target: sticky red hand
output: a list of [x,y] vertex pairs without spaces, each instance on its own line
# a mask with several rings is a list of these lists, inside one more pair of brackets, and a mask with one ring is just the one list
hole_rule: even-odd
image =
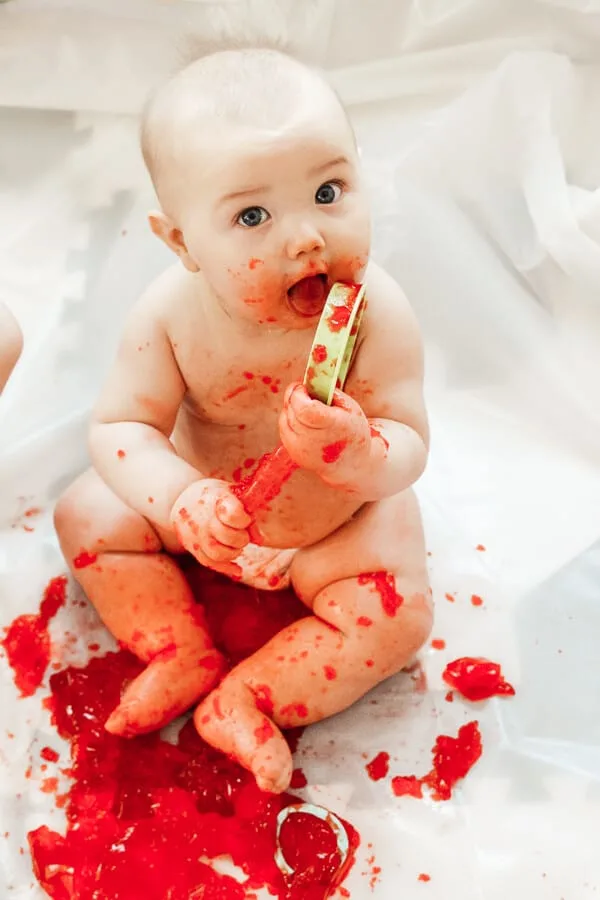
[[371,436],[369,422],[357,402],[340,390],[335,391],[332,407],[310,398],[304,386],[299,383],[293,383],[286,390],[283,409],[278,423],[282,442],[293,460],[300,466],[316,473],[328,484],[343,487],[355,480],[354,476],[367,465],[370,457]]
[[171,521],[179,539],[184,547],[203,565],[234,578],[241,577],[241,568],[233,562],[250,540],[247,530],[252,521],[239,499],[233,494],[229,483],[214,479],[203,479],[192,484],[182,493],[174,505],[171,514]]

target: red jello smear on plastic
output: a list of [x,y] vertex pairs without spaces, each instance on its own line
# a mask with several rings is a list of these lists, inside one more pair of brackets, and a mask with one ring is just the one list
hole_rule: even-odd
[[373,760],[366,765],[366,770],[371,780],[376,781],[384,779],[388,775],[390,757],[389,753],[382,751],[375,756]]
[[443,673],[443,678],[446,683],[468,700],[476,702],[496,696],[515,696],[515,689],[511,684],[505,681],[499,664],[483,658],[464,657],[455,660],[447,665]]
[[432,750],[433,762],[431,771],[420,779],[416,776],[397,776],[393,778],[391,784],[395,796],[409,795],[418,798],[423,797],[422,786],[428,787],[434,800],[442,802],[451,798],[453,789],[457,782],[464,778],[479,759],[482,753],[481,737],[477,721],[472,721],[460,727],[456,738],[446,735],[438,736]]
[[[276,818],[281,808],[298,800],[290,794],[273,795],[260,792],[252,775],[203,741],[188,720],[173,745],[154,734],[125,739],[108,734],[102,726],[119,701],[124,686],[141,671],[141,664],[124,650],[91,660],[84,668],[68,667],[50,678],[52,717],[57,730],[71,745],[73,783],[66,802],[67,831],[64,836],[43,825],[28,835],[36,878],[52,900],[195,900],[245,900],[247,892],[266,888],[272,896],[290,900],[326,900],[345,876],[360,840],[356,831],[345,822],[352,853],[342,867],[332,829],[313,816],[290,816],[281,836],[287,860],[298,870],[286,880],[274,863]],[[261,592],[231,582],[190,562],[184,566],[191,586],[202,601],[214,639],[232,665],[249,655],[285,626],[308,613],[291,591]],[[217,873],[207,861],[228,855],[246,879],[243,884],[228,875]],[[302,730],[298,729],[286,733],[292,750]]]
[[45,590],[38,614],[26,614],[15,619],[9,628],[2,642],[9,663],[13,671],[14,682],[22,697],[27,697],[33,695],[42,682],[50,661],[51,644],[48,629],[49,622],[64,604],[66,599],[67,580],[65,576],[60,576],[51,580]]

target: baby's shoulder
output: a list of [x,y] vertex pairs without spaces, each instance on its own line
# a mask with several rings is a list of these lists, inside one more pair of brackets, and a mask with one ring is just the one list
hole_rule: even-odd
[[415,314],[405,293],[396,280],[380,266],[370,262],[365,278],[367,307],[363,331],[365,337],[384,339],[405,342],[420,342],[420,333]]
[[162,272],[146,287],[134,308],[140,315],[157,317],[166,324],[177,320],[191,305],[194,291],[193,278],[179,263],[175,263]]

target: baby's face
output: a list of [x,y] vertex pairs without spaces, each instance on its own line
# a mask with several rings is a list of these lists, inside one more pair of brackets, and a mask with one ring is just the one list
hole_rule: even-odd
[[269,131],[222,123],[208,141],[209,147],[195,155],[190,147],[191,166],[182,181],[177,205],[179,224],[189,255],[229,315],[260,325],[295,329],[312,328],[321,313],[329,287],[336,281],[361,281],[370,250],[370,221],[367,201],[359,176],[357,154],[349,127],[341,116],[295,123],[284,129]]

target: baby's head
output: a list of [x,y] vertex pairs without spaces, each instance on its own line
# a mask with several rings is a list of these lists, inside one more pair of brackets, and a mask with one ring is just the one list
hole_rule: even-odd
[[142,122],[142,150],[162,208],[150,216],[151,228],[180,258],[187,270],[200,273],[229,314],[259,324],[271,323],[283,328],[312,328],[322,309],[328,288],[334,281],[361,281],[371,248],[368,205],[360,178],[357,152],[352,128],[336,94],[319,73],[276,50],[250,49],[221,51],[194,62],[168,82],[149,100]]

